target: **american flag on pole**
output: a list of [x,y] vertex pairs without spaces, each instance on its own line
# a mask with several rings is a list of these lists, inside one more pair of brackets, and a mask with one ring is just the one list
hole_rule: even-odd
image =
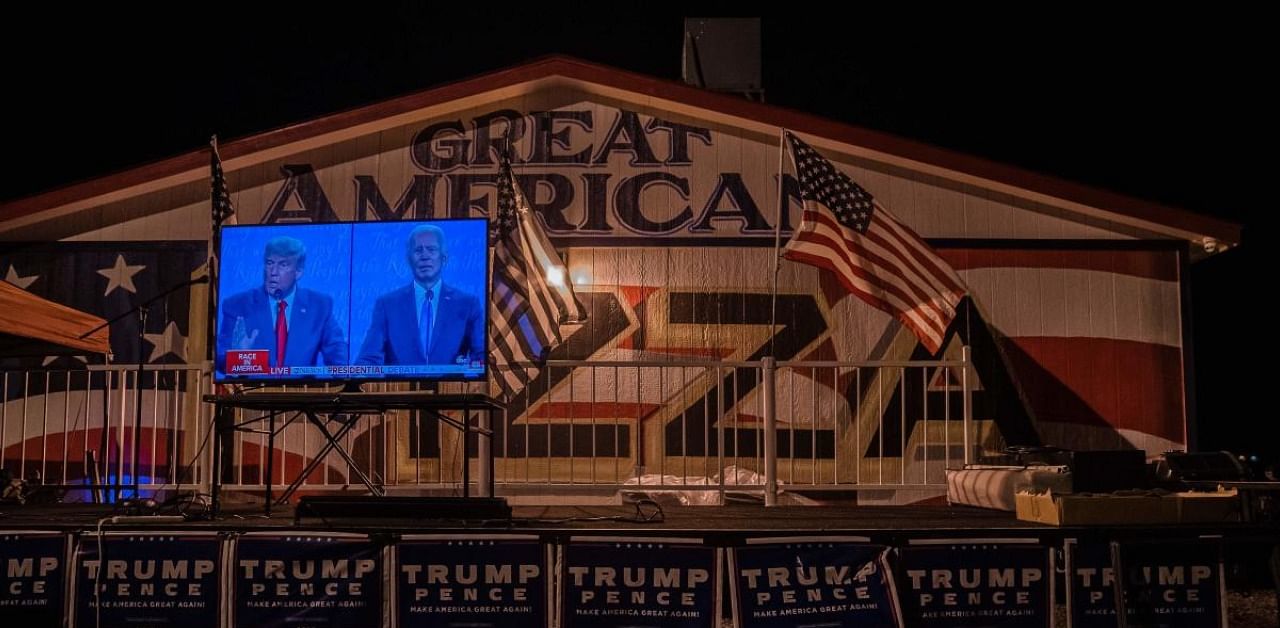
[[211,213],[213,229],[210,242],[207,268],[209,277],[208,301],[206,330],[207,358],[214,359],[214,352],[216,333],[216,309],[218,298],[217,290],[219,266],[220,227],[227,224],[233,225],[237,224],[235,209],[232,203],[220,157],[216,135],[210,139],[211,156],[210,169]]
[[931,353],[937,353],[966,288],[956,272],[944,261],[912,230],[899,222],[864,189],[795,135],[785,132],[798,179],[803,207],[801,224],[782,252],[786,259],[814,265],[834,272],[846,289],[871,305],[891,314],[914,333]]
[[584,322],[588,315],[574,293],[566,267],[544,233],[526,198],[513,177],[508,159],[501,158],[496,211],[490,222],[494,246],[493,270],[489,333],[494,359],[493,390],[512,397],[538,375],[537,363],[544,361],[552,349],[563,341],[561,325]]
[[235,211],[230,196],[218,150],[216,135],[211,140],[211,197],[212,219],[215,230],[225,224],[236,224]]

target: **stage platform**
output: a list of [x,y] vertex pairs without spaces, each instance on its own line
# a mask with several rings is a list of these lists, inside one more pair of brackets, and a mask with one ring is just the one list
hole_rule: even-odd
[[[1233,524],[1146,526],[1058,527],[1020,521],[1011,513],[960,506],[783,506],[770,508],[759,505],[691,506],[663,506],[658,517],[651,508],[640,512],[633,505],[553,506],[514,506],[512,519],[491,520],[304,517],[297,521],[293,506],[276,508],[270,518],[263,516],[261,506],[237,505],[225,507],[219,519],[160,524],[133,523],[104,525],[108,530],[214,530],[228,532],[289,531],[334,531],[395,534],[506,532],[554,536],[587,535],[692,536],[731,543],[746,536],[856,535],[891,544],[914,538],[955,538],[964,536],[1034,538],[1047,542],[1069,537],[1101,535],[1135,538],[1157,536],[1189,538],[1206,535],[1244,541],[1280,538],[1280,529],[1274,524]],[[101,520],[122,512],[110,506],[78,504],[27,505],[6,504],[0,507],[0,530],[31,529],[78,531],[93,531]]]

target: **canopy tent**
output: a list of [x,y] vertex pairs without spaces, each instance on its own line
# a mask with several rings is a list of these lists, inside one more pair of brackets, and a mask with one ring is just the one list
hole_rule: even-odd
[[0,357],[64,354],[69,352],[105,354],[110,352],[109,331],[103,319],[39,297],[6,282],[0,280]]

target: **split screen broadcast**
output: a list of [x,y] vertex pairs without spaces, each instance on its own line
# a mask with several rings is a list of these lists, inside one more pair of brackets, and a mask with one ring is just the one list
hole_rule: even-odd
[[216,379],[221,382],[321,380],[482,380],[485,376],[486,345],[488,226],[484,219],[236,226],[222,228],[217,292]]

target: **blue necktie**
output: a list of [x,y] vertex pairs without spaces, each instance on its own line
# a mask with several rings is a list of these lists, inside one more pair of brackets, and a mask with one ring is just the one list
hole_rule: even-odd
[[419,324],[422,346],[422,354],[425,360],[429,361],[429,353],[432,329],[433,316],[432,299],[432,293],[429,289],[426,293],[421,313]]

